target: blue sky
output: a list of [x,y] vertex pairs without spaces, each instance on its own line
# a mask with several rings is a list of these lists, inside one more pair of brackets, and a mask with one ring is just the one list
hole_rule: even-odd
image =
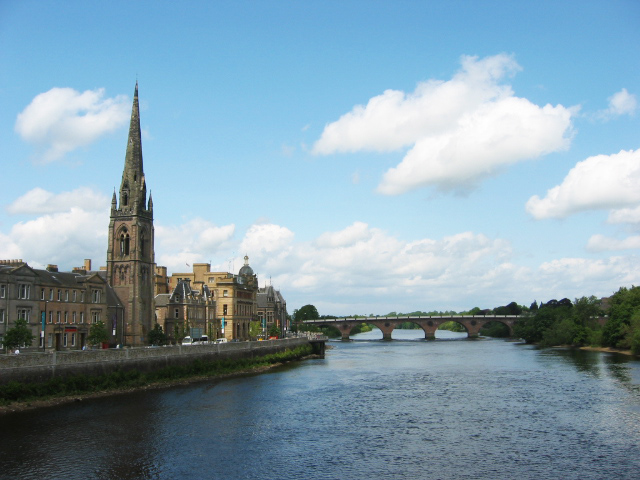
[[262,285],[270,283],[281,290],[291,311],[311,302],[323,314],[339,315],[480,308],[587,295],[608,296],[622,286],[640,285],[640,3],[633,1],[433,1],[46,2],[1,0],[0,5],[0,145],[2,189],[0,195],[0,258],[21,258],[36,268],[51,263],[68,270],[90,257],[94,266],[105,264],[110,197],[121,179],[134,84],[139,82],[145,175],[154,200],[156,262],[173,273],[189,271],[193,262],[211,262],[214,271],[238,271],[246,253]]

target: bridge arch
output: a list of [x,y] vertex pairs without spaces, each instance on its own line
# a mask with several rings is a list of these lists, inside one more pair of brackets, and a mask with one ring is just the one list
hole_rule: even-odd
[[349,340],[352,329],[359,324],[366,323],[374,325],[382,331],[384,340],[391,340],[393,330],[403,323],[409,322],[420,326],[425,333],[425,339],[435,339],[435,333],[439,326],[448,321],[453,321],[462,325],[466,330],[469,338],[477,338],[483,326],[491,322],[498,322],[507,326],[509,330],[509,335],[513,336],[513,325],[522,316],[514,315],[445,315],[441,316],[419,316],[375,317],[353,317],[328,319],[308,320],[303,323],[310,324],[332,326],[338,329],[343,340]]

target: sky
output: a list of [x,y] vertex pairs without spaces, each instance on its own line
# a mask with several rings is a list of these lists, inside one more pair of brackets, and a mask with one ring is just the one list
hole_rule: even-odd
[[110,203],[122,177],[134,87],[138,81],[145,178],[154,203],[155,259],[171,273],[189,272],[193,263],[211,263],[213,271],[239,271],[246,254],[261,286],[274,285],[286,299],[289,312],[313,303],[321,315],[384,315],[391,312],[456,311],[588,296],[604,297],[640,281],[640,3],[634,0],[570,1],[354,1],[66,1],[0,0],[0,259],[22,259],[36,269],[52,263],[67,271],[91,258],[94,268],[105,265]]

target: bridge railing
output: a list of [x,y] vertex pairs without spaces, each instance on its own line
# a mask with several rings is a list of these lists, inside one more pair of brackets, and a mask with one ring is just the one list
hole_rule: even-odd
[[439,315],[417,316],[386,316],[364,317],[348,317],[305,320],[301,323],[316,323],[339,322],[354,322],[367,323],[368,321],[403,320],[408,321],[412,320],[431,319],[446,319],[450,320],[472,318],[479,318],[483,319],[490,318],[510,318],[515,319],[524,318],[528,315],[502,315],[491,314],[487,315]]

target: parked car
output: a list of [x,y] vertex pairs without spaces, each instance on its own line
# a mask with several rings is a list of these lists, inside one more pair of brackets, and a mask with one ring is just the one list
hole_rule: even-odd
[[226,338],[222,337],[223,338],[219,338],[215,340],[215,343],[218,344],[222,343],[226,343],[229,341]]
[[183,338],[182,342],[181,342],[183,346],[192,345],[194,344],[192,337],[188,336],[187,336]]

